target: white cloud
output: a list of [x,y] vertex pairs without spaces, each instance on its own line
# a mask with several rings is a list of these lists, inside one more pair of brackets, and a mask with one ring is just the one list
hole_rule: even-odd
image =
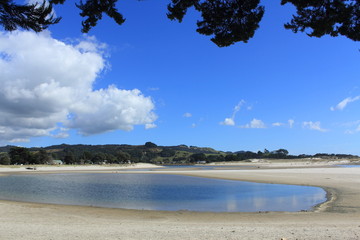
[[346,129],[345,134],[354,134],[360,132],[360,126],[358,126],[358,128],[354,130],[347,130]]
[[331,107],[330,110],[333,111],[338,110],[342,110],[350,103],[355,101],[360,100],[360,96],[357,96],[353,98],[350,97],[346,98],[339,103],[334,107]]
[[241,108],[245,102],[246,101],[242,100],[234,107],[233,113],[231,118],[225,118],[225,120],[219,123],[222,125],[233,126],[235,126],[235,118],[238,111],[240,111]]
[[290,119],[287,121],[287,124],[286,123],[278,122],[273,123],[272,126],[276,127],[280,127],[283,126],[288,125],[291,129],[292,128],[294,123],[294,120]]
[[360,132],[360,126],[359,124],[355,130],[355,132]]
[[242,100],[234,107],[234,111],[232,117],[234,119],[237,112],[240,111],[241,108],[244,103],[245,105],[245,101],[243,100]]
[[158,126],[156,124],[152,123],[147,123],[149,124],[145,124],[145,129],[150,129],[155,128]]
[[43,3],[44,1],[46,5],[44,6],[48,6],[49,5],[49,1],[47,0],[43,1],[45,0],[27,0],[27,2],[26,0],[27,4],[35,4],[42,5]]
[[290,128],[292,128],[294,124],[295,121],[293,119],[289,119],[288,122]]
[[[40,5],[41,7],[44,2],[46,7],[49,6],[49,1],[47,0],[28,0],[27,3],[27,4],[32,5],[38,4],[37,5],[37,9],[38,7],[39,9]],[[50,12],[50,16],[53,15],[51,16],[56,17],[56,13],[53,7],[51,14]]]
[[232,126],[236,125],[235,124],[234,120],[231,118],[224,118],[226,119],[222,122],[220,122],[221,125]]
[[341,124],[341,126],[351,128],[360,124],[360,120],[358,120],[356,121],[348,122]]
[[241,126],[241,128],[266,128],[266,127],[265,123],[261,120],[257,119],[254,118],[250,123],[245,125]]
[[183,116],[184,117],[188,118],[192,117],[192,114],[187,112],[188,113],[184,113]]
[[329,131],[326,129],[321,128],[321,123],[319,121],[315,122],[309,121],[307,122],[303,122],[303,127],[307,129],[319,131],[324,132]]
[[[354,134],[360,132],[360,120],[358,121],[356,121],[344,124],[344,126],[351,128],[353,128],[353,129],[351,130],[346,130],[345,133],[348,134]],[[354,130],[354,128],[354,126],[355,128]]]
[[[81,134],[88,135],[121,129],[130,130],[136,125],[155,126],[156,116],[153,112],[154,104],[151,98],[143,96],[139,90],[122,90],[112,86],[103,89],[95,90],[92,87],[97,77],[106,68],[106,61],[103,55],[104,44],[98,44],[94,38],[88,38],[76,44],[67,44],[52,38],[48,31],[39,34],[23,31],[18,31],[10,33],[0,33],[0,141],[11,141],[26,140],[31,137],[42,136],[67,137],[67,129],[59,128],[59,124],[65,127],[77,129]],[[52,133],[58,131],[57,135]]]
[[59,132],[58,134],[52,135],[50,136],[57,138],[65,138],[69,137],[69,133],[67,132]]
[[16,138],[9,141],[9,142],[13,143],[24,142],[29,142],[30,140],[29,139],[21,138]]
[[151,87],[146,90],[150,91],[158,91],[161,89],[158,87]]

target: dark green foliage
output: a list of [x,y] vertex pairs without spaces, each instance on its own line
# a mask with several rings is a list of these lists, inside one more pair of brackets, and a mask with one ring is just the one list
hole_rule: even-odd
[[196,154],[192,154],[189,158],[189,162],[193,163],[205,161],[207,160],[206,155],[203,153],[194,153]]
[[157,146],[157,145],[151,142],[146,142],[144,146],[147,148],[156,148]]
[[74,151],[70,148],[65,148],[63,151],[63,152],[65,156],[62,158],[66,165],[67,164],[74,164],[78,163],[78,162],[75,155],[75,151]]
[[220,162],[225,161],[225,157],[222,155],[218,154],[214,155],[216,154],[212,155],[208,155],[207,158],[207,162]]
[[170,149],[166,148],[165,148],[158,154],[162,157],[173,157],[175,154],[176,153],[175,150]]
[[97,153],[92,157],[91,162],[95,164],[101,164],[107,160],[107,158],[105,154],[103,153]]
[[259,159],[263,158],[270,159],[287,159],[308,158],[337,159],[350,159],[359,158],[358,156],[346,154],[332,154],[320,153],[313,155],[300,155],[296,156],[290,155],[286,149],[280,149],[272,151],[267,150],[255,152],[248,151],[226,152],[217,151],[213,149],[193,146],[180,145],[176,146],[158,146],[155,148],[148,148],[143,145],[134,146],[130,145],[69,145],[63,144],[41,148],[27,148],[8,146],[0,147],[0,164],[9,164],[7,154],[10,158],[10,164],[43,164],[50,163],[52,159],[61,160],[67,164],[121,164],[130,162],[145,162],[159,164],[195,164],[201,162],[241,161],[252,159]]
[[321,37],[325,35],[329,35],[335,37],[339,35],[342,35],[355,41],[360,41],[360,0],[306,0],[308,1],[300,0],[282,0],[281,4],[291,3],[297,8],[297,15],[294,15],[290,23],[285,24],[285,29],[290,29],[295,33],[299,31],[303,32],[310,30],[307,34],[312,37]]
[[187,163],[187,158],[183,157],[175,157],[177,158],[173,158],[173,163],[176,164],[183,163]]
[[11,163],[9,155],[6,153],[1,153],[0,156],[0,165],[10,165]]
[[142,151],[139,149],[135,149],[137,148],[133,149],[127,153],[130,155],[132,163],[133,162],[140,162],[143,156],[143,151]]
[[41,149],[41,150],[37,152],[34,156],[34,163],[39,164],[45,164],[49,162],[50,162],[50,158],[48,154],[45,149]]
[[[120,25],[125,22],[125,20],[115,7],[115,2],[116,4],[117,0],[86,0],[85,3],[81,0],[80,3],[75,5],[82,11],[79,15],[86,18],[82,23],[83,29],[82,27],[82,32],[87,33],[92,27],[96,26],[97,22],[102,19],[102,17],[103,13],[107,14],[109,17],[113,19],[116,23]],[[61,2],[62,1],[55,1],[57,2]],[[63,4],[64,0],[62,2]]]
[[259,154],[249,151],[245,151],[247,152],[240,152],[236,154],[236,156],[237,160],[235,161],[240,161],[249,159],[258,158],[262,156],[263,155],[257,155]]
[[122,151],[117,151],[115,157],[116,155],[117,163],[127,163],[130,159],[131,158],[130,154],[127,153]]
[[13,2],[13,0],[0,0],[0,25],[2,25],[6,31],[11,31],[15,30],[19,28],[27,29],[27,30],[31,29],[36,32],[39,32],[47,28],[49,25],[58,23],[61,18],[55,18],[52,14],[52,4],[47,5],[45,1],[40,6],[39,4],[25,5],[18,4]]
[[167,15],[169,19],[173,20],[177,20],[180,22],[182,22],[183,18],[185,15],[189,7],[195,7],[195,9],[199,11],[200,7],[200,0],[172,0],[172,3],[168,5],[168,11],[169,11]]
[[85,161],[91,160],[93,158],[93,154],[92,153],[88,151],[84,151],[82,155],[82,159]]
[[50,3],[55,4],[62,4],[66,1],[64,0],[50,0]]
[[73,154],[69,153],[70,154],[65,155],[64,160],[65,164],[74,164],[76,163],[75,158]]
[[159,155],[156,152],[152,151],[144,151],[143,154],[143,156],[141,160],[147,162],[152,162],[152,160],[156,158]]
[[233,154],[227,154],[225,157],[225,161],[237,161],[237,155]]
[[9,152],[9,155],[11,160],[11,164],[33,164],[34,162],[34,158],[32,154],[30,153],[29,149],[21,147],[12,147]]
[[275,153],[281,156],[286,156],[290,153],[285,149],[279,149],[275,151]]
[[332,154],[322,153],[318,153],[312,156],[308,156],[308,157],[312,157],[326,159],[340,159],[345,158],[349,159],[357,157],[357,156],[352,155],[348,154]]
[[259,6],[260,0],[218,0],[196,1],[172,0],[172,4],[167,5],[169,12],[168,17],[173,20],[177,20],[181,22],[188,8],[194,6],[196,10],[200,12],[203,19],[197,22],[197,32],[206,35],[211,35],[215,36],[210,40],[220,47],[228,46],[241,41],[246,43],[254,35],[255,31],[258,27],[264,13],[264,6]]

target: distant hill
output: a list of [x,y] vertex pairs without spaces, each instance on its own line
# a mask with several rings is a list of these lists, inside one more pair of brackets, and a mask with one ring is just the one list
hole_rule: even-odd
[[188,146],[183,144],[175,146],[159,146],[151,142],[148,142],[143,145],[112,144],[106,145],[87,145],[81,144],[71,145],[67,144],[55,145],[41,148],[37,147],[29,148],[21,148],[13,146],[6,146],[0,147],[0,153],[4,154],[8,153],[11,160],[11,164],[35,163],[37,164],[50,162],[52,159],[57,160],[61,160],[68,164],[86,164],[117,163],[140,162],[145,162],[157,164],[184,164],[225,161],[240,161],[250,159],[258,159],[260,158],[279,159],[316,158],[329,159],[359,158],[355,155],[343,154],[332,154],[320,153],[313,155],[289,155],[287,149],[281,149],[273,151],[264,150],[264,152],[258,151],[257,153],[249,151],[223,152],[207,147]]

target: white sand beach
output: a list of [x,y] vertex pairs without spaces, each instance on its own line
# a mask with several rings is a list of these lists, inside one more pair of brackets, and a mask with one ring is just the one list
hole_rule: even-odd
[[[307,164],[307,167],[292,167],[276,166],[263,168],[263,164],[256,169],[216,170],[192,170],[184,169],[172,171],[151,171],[151,173],[166,174],[177,174],[203,177],[286,184],[306,185],[322,187],[329,193],[329,201],[312,211],[306,212],[218,213],[212,213],[181,211],[173,212],[96,208],[92,207],[70,206],[0,201],[0,239],[343,239],[360,239],[360,168],[342,168]],[[0,172],[4,174],[20,174],[29,170],[15,172],[1,167]],[[67,167],[60,167],[55,169],[41,169],[41,172],[68,171]],[[102,167],[98,168],[94,166],[90,169],[87,167],[77,171],[107,171]]]
[[135,164],[113,165],[40,165],[20,166],[16,166],[8,167],[3,165],[0,169],[0,174],[16,173],[17,172],[22,173],[27,172],[31,173],[32,172],[57,172],[66,171],[64,172],[71,171],[109,171],[113,170],[132,169],[155,168],[160,168],[162,167],[153,164],[143,163],[133,163]]

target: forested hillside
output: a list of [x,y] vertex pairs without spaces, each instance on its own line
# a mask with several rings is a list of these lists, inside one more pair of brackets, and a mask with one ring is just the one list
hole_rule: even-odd
[[321,158],[326,159],[358,158],[358,156],[343,154],[332,154],[320,153],[313,155],[290,155],[286,149],[280,149],[272,151],[265,150],[256,152],[246,151],[228,152],[218,151],[211,148],[182,145],[174,146],[159,146],[151,142],[148,142],[143,145],[128,145],[124,144],[120,145],[66,145],[68,144],[57,145],[41,148],[27,148],[11,146],[0,147],[0,164],[4,165],[15,164],[53,164],[59,160],[66,164],[117,164],[141,162],[160,164],[187,164],[204,163],[226,161],[241,161],[251,159],[258,159],[262,158],[273,159]]

